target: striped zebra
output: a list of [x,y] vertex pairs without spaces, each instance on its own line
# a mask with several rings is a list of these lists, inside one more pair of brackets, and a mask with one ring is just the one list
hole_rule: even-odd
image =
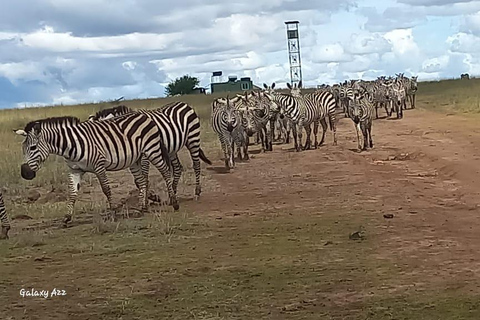
[[251,137],[255,133],[259,136],[261,145],[261,152],[273,151],[271,138],[270,118],[271,118],[270,105],[272,104],[263,92],[257,92],[253,91],[242,95],[237,94],[238,102],[234,107],[240,110],[243,118],[248,117],[249,123],[249,127],[244,127],[247,133],[247,137]]
[[406,93],[405,89],[404,84],[400,79],[396,79],[388,85],[389,89],[390,106],[390,115],[394,110],[396,111],[397,119],[403,118],[403,110],[406,109]]
[[[240,111],[233,105],[240,99],[236,97],[231,100],[228,96],[225,98],[217,98],[212,103],[212,110],[211,121],[212,127],[219,139],[224,155],[225,167],[232,170],[235,166],[235,156],[234,158],[235,144],[237,147],[239,161],[243,159],[248,160],[248,146],[246,142],[246,136],[244,128],[242,124],[243,119]],[[242,147],[244,155],[242,158],[241,149]]]
[[413,76],[410,78],[404,77],[403,73],[400,78],[403,83],[405,90],[406,94],[406,98],[410,104],[410,108],[413,109],[415,108],[415,103],[416,93],[418,90],[418,86],[417,82],[418,76]]
[[1,190],[0,193],[0,220],[2,228],[1,231],[0,235],[0,239],[7,239],[9,238],[8,233],[11,227],[10,224],[9,218],[7,214],[6,209],[4,202],[3,196]]
[[[289,143],[291,127],[291,122],[289,118],[284,115],[283,109],[278,106],[275,102],[271,101],[270,110],[270,125],[271,141],[280,140],[284,143]],[[271,93],[275,92],[275,82],[270,86],[263,84],[265,94],[266,93]],[[278,133],[277,139],[275,139],[275,129]]]
[[[123,105],[112,108],[102,110],[89,117],[89,121],[104,120],[112,117],[130,113],[136,113],[143,114],[154,121],[160,130],[161,136],[170,157],[173,169],[173,189],[176,195],[177,193],[178,184],[182,174],[183,168],[178,157],[178,153],[185,145],[188,150],[192,160],[196,183],[195,190],[195,198],[197,201],[201,193],[201,173],[200,160],[210,165],[213,164],[205,155],[200,145],[200,121],[194,109],[188,104],[181,102],[173,102],[156,109],[148,110],[141,109],[137,110],[133,110]],[[149,163],[147,160],[142,167],[146,170],[144,174],[148,175],[149,169]],[[148,196],[151,200],[155,199],[155,195],[150,191]]]
[[[370,94],[366,91],[359,93],[357,93],[355,98],[351,105],[350,104],[349,116],[354,123],[356,131],[357,136],[358,148],[360,150],[366,150],[369,143],[370,148],[373,148],[373,142],[371,134],[372,124],[373,120],[374,104],[370,100],[368,96]],[[364,143],[362,148],[360,140],[360,132],[363,136]]]
[[141,158],[148,159],[159,171],[165,179],[171,204],[176,211],[180,208],[173,189],[170,158],[161,137],[161,133],[154,121],[142,114],[127,114],[103,121],[91,121],[81,122],[77,117],[58,117],[41,119],[27,123],[23,130],[15,130],[17,134],[25,137],[22,148],[25,161],[21,166],[21,177],[27,180],[32,180],[50,154],[62,156],[70,170],[69,174],[67,212],[63,221],[65,226],[72,220],[75,204],[83,175],[88,172],[95,174],[108,201],[109,216],[112,212],[112,196],[106,171],[117,171],[129,168],[140,190],[139,197],[142,212],[147,211],[148,205],[147,199],[148,183],[148,177],[143,174]]
[[[337,145],[336,128],[336,117],[335,112],[336,106],[334,97],[330,92],[324,91],[318,91],[313,93],[309,93],[302,96],[300,93],[302,82],[297,85],[292,86],[289,82],[286,86],[291,90],[291,94],[267,93],[268,98],[277,103],[283,108],[286,115],[293,122],[293,132],[295,148],[297,152],[301,151],[302,129],[305,128],[306,132],[306,142],[303,150],[310,149],[311,145],[311,124],[314,123],[314,134],[315,138],[314,149],[323,144],[327,127],[326,117],[328,117],[334,140],[333,145]],[[321,142],[319,144],[317,138],[318,130],[318,123],[322,123],[323,131]]]
[[377,79],[373,86],[373,100],[375,105],[375,109],[376,119],[378,119],[379,118],[378,113],[378,108],[384,108],[387,115],[388,116],[392,115],[390,111],[389,113],[388,105],[389,107],[390,103],[389,91],[384,82],[383,79]]
[[350,103],[354,100],[354,95],[353,88],[346,85],[341,85],[339,89],[338,100],[344,112],[344,117],[348,117],[349,107]]

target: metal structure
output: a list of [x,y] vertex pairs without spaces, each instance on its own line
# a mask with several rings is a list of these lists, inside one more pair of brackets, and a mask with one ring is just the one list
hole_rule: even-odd
[[287,30],[288,52],[289,56],[290,70],[291,85],[298,84],[302,80],[301,59],[300,49],[299,32],[298,25],[300,21],[289,21],[285,22]]

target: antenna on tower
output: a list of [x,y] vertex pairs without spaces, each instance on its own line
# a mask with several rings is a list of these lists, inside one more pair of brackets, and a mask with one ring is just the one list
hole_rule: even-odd
[[288,21],[285,22],[287,29],[287,40],[290,68],[290,72],[291,84],[293,85],[294,83],[298,84],[302,79],[301,60],[300,50],[299,33],[298,27],[299,21]]

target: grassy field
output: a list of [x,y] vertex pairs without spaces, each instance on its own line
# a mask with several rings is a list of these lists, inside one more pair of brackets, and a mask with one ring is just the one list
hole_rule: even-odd
[[[57,220],[65,215],[66,169],[62,159],[52,157],[31,182],[20,178],[22,138],[13,134],[12,129],[22,128],[28,121],[51,116],[72,115],[84,120],[92,113],[111,104],[50,107],[0,111],[0,181],[13,226],[10,239],[0,243],[0,292],[4,292],[0,313],[3,319],[377,319],[419,319],[480,319],[478,280],[471,280],[470,287],[458,287],[456,279],[435,274],[444,266],[438,261],[420,259],[430,247],[420,247],[413,258],[407,254],[406,240],[410,231],[405,223],[393,226],[377,218],[378,203],[362,194],[387,196],[400,192],[411,193],[412,198],[421,191],[404,188],[391,190],[391,176],[377,180],[363,157],[329,148],[318,156],[310,151],[304,160],[295,154],[281,150],[274,154],[254,155],[251,163],[242,165],[231,174],[219,174],[215,170],[223,164],[218,143],[209,123],[211,96],[180,97],[195,108],[202,121],[202,144],[209,157],[216,162],[211,171],[202,163],[203,196],[198,203],[192,201],[194,182],[190,159],[182,152],[182,162],[187,170],[181,180],[180,192],[181,210],[174,214],[170,208],[152,204],[150,214],[142,218],[121,219],[117,222],[102,222],[97,217],[107,204],[95,178],[87,175],[81,189],[73,227],[61,229]],[[474,114],[480,111],[480,79],[466,81],[452,80],[419,84],[418,112]],[[109,173],[115,200],[125,202],[124,210],[129,211],[129,202],[135,203],[133,179],[125,172]],[[44,298],[19,296],[20,288],[41,290],[64,289],[68,296]],[[129,100],[122,103],[133,108],[153,108],[177,99]],[[364,230],[367,236],[352,241],[348,236],[351,232]],[[398,210],[409,205],[392,198],[389,205]],[[407,169],[389,168],[403,178]],[[343,144],[351,141],[343,127]],[[153,184],[157,191],[162,189],[162,181]],[[368,189],[376,187],[382,190],[372,194]],[[14,218],[27,214],[31,219]],[[407,113],[403,123],[411,121]],[[349,165],[347,172],[339,165]],[[438,193],[445,188],[438,184]]]

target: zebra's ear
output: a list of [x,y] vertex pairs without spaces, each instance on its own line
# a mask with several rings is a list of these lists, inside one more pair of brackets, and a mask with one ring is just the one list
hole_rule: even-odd
[[285,84],[287,85],[288,89],[292,89],[292,87],[290,83]]
[[267,87],[266,83],[263,83],[263,87],[266,89],[268,89],[268,85]]
[[275,87],[275,82],[273,82],[271,86],[271,89],[274,89]]
[[300,80],[297,87],[298,89],[302,88],[302,80]]
[[15,130],[12,131],[19,135],[23,136],[27,136],[27,134],[24,130],[21,129]]

